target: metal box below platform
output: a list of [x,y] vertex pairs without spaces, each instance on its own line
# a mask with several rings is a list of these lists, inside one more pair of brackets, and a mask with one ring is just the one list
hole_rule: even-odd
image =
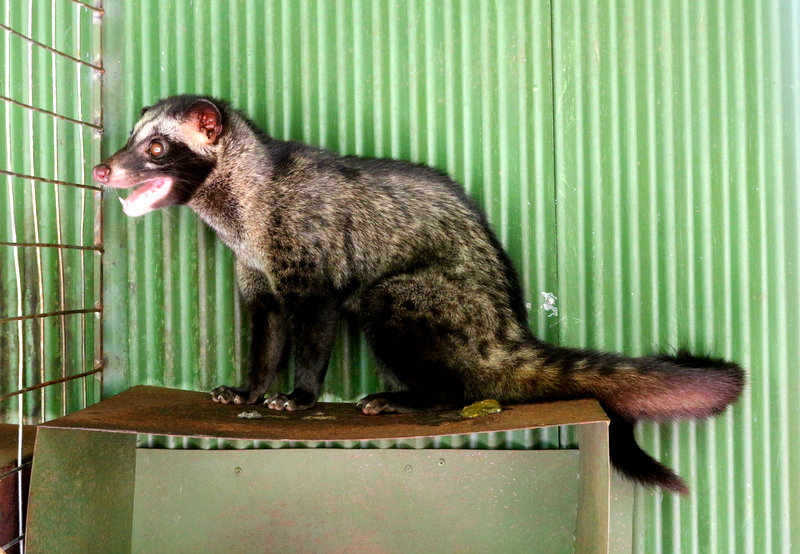
[[[595,400],[508,406],[502,412],[474,419],[462,419],[457,412],[363,416],[350,404],[320,404],[310,412],[271,412],[265,407],[228,406],[212,403],[209,394],[140,386],[40,427],[35,451],[28,522],[28,552],[301,552],[609,552],[609,476],[607,417]],[[150,435],[255,441],[378,441],[497,432],[544,427],[569,424],[577,428],[579,450],[516,450],[289,448],[208,450],[139,448],[136,437]],[[251,420],[238,419],[239,413],[256,410],[264,417]]]

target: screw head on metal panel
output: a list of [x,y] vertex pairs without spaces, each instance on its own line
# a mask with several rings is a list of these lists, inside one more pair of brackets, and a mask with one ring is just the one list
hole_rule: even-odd
[[445,459],[443,458],[439,458],[438,463],[439,466],[444,466],[445,464]]
[[241,467],[236,467],[234,470],[235,475],[238,477],[242,472],[243,471]]
[[405,467],[405,471],[407,472],[411,472],[413,468],[412,467],[411,465],[406,465]]

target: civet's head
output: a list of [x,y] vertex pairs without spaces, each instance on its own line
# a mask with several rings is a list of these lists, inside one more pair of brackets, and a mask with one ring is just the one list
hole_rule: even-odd
[[219,102],[205,97],[182,95],[161,100],[153,106],[142,110],[141,118],[136,124],[125,146],[93,169],[93,179],[103,185],[116,188],[135,188],[126,199],[120,198],[125,213],[129,216],[140,216],[158,208],[187,203],[214,166],[216,159],[216,146],[223,131],[225,109]]

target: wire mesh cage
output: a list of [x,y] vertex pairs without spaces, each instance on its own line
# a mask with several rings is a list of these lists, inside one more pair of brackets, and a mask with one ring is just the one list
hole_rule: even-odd
[[25,483],[32,454],[34,425],[90,405],[99,399],[102,371],[102,251],[101,190],[89,178],[92,161],[99,156],[102,116],[100,105],[100,4],[66,0],[16,2],[0,1],[0,57],[3,61],[0,91],[3,124],[0,128],[0,279],[0,450],[0,547],[9,552],[23,551]]

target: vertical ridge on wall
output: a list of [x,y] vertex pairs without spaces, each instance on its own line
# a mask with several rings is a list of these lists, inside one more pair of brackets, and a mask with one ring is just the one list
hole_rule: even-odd
[[[106,50],[106,155],[122,145],[141,108],[166,95],[189,92],[217,95],[246,110],[256,123],[278,139],[298,139],[346,154],[397,157],[436,166],[461,182],[484,207],[522,275],[534,329],[545,338],[555,338],[554,322],[541,307],[543,291],[556,293],[552,198],[552,139],[549,2],[533,0],[465,3],[452,0],[438,2],[249,0],[245,3],[109,1],[105,5],[109,39]],[[115,393],[132,384],[147,383],[203,390],[240,381],[247,344],[242,338],[245,326],[235,294],[231,254],[187,208],[173,208],[136,219],[125,218],[116,202],[108,202],[105,214],[108,222],[107,353],[109,360],[106,393]],[[365,344],[352,326],[344,325],[331,365],[325,399],[352,400],[379,387]],[[529,152],[529,141],[536,142],[537,152]]]
[[749,385],[740,402],[716,421],[645,426],[640,433],[645,448],[685,477],[694,491],[689,500],[638,489],[635,536],[639,552],[790,552],[797,541],[798,486],[789,478],[796,469],[794,440],[800,414],[791,399],[798,390],[798,378],[788,364],[798,358],[798,166],[798,10],[797,3],[774,0],[755,3],[718,0],[661,2],[589,2],[554,2],[554,81],[560,301],[562,343],[642,354],[658,349],[683,347],[740,361],[749,371]]
[[[796,157],[790,154],[800,152],[800,99],[797,94],[800,89],[800,3],[794,1],[782,18],[781,38],[785,42],[781,46],[786,55],[786,66],[791,78],[784,81],[793,94],[786,94],[784,98],[789,126],[793,132],[793,141],[784,142],[789,154],[783,158],[787,178],[799,179],[800,170]],[[800,231],[790,223],[800,221],[800,192],[796,186],[787,193],[787,234],[789,238],[786,244],[788,286],[796,289],[800,276],[800,252],[790,250],[791,241],[800,242]],[[800,474],[800,441],[795,440],[800,434],[800,403],[792,401],[789,406],[787,426],[788,440],[788,462],[786,470],[788,475],[793,476]],[[800,344],[800,308],[795,304],[788,304],[787,319],[795,324],[788,326],[787,344]],[[800,488],[788,485],[789,493],[787,514],[800,509]],[[786,386],[786,394],[800,390],[800,375],[795,371],[789,371]],[[792,525],[789,531],[789,538],[792,545],[800,545],[800,526]]]

